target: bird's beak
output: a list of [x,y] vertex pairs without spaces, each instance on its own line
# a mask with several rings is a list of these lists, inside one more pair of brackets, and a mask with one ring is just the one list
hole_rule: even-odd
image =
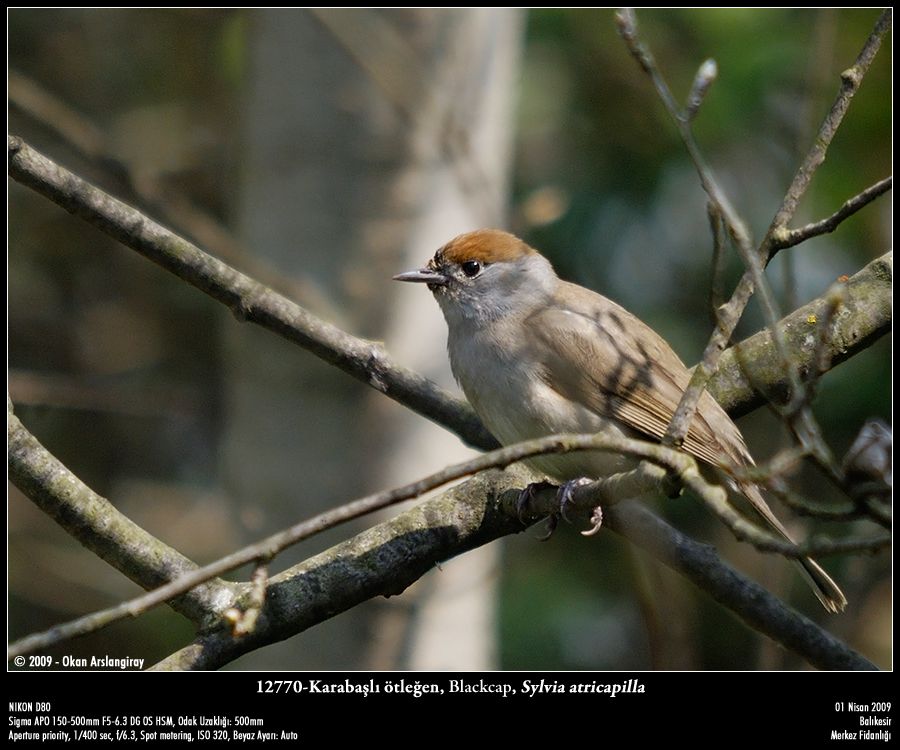
[[425,283],[431,286],[441,286],[447,284],[448,280],[446,276],[441,273],[426,267],[419,270],[405,272],[393,276],[393,280]]

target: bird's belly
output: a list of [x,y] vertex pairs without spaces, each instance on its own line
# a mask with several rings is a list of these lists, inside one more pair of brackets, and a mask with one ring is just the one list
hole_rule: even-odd
[[[583,406],[563,397],[540,380],[513,367],[506,371],[497,387],[475,387],[471,384],[462,383],[464,391],[475,409],[488,428],[504,446],[530,439],[561,433],[602,433],[616,436],[635,437],[634,431],[618,422],[602,416]],[[597,478],[632,468],[638,463],[632,458],[616,453],[592,451],[546,455],[526,460],[526,464],[551,478],[562,481],[583,477]]]

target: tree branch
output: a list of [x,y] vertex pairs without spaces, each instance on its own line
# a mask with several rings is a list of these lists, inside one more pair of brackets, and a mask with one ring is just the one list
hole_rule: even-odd
[[[12,404],[8,398],[8,467],[10,480],[43,511],[82,544],[143,588],[152,589],[197,570],[197,565],[143,529],[117,510],[113,505],[86,486],[28,432],[14,414]],[[203,625],[210,614],[231,601],[233,594],[232,585],[223,581],[209,581],[185,593],[170,602],[172,607],[196,623]]]
[[[142,596],[20,640],[8,646],[8,658],[49,646],[62,640],[98,630],[126,617],[134,616],[185,592],[211,578],[250,562],[267,561],[286,547],[345,521],[423,494],[450,481],[484,470],[504,466],[537,455],[584,450],[600,450],[631,455],[662,467],[678,476],[706,505],[723,519],[739,538],[748,540],[761,548],[775,550],[794,558],[810,550],[777,539],[744,519],[728,505],[724,489],[708,483],[698,470],[695,460],[683,452],[650,442],[600,435],[570,435],[562,434],[528,441],[494,451],[450,467],[408,485],[367,496],[300,523],[201,568],[194,569]],[[454,541],[440,536],[439,557],[432,556],[430,541],[416,539],[380,548],[382,556],[390,556],[389,565],[382,574],[389,575],[392,586],[400,585],[398,593],[438,561],[455,555],[522,527],[521,510],[517,501],[514,507],[508,503],[504,511],[514,525],[500,524],[499,530],[484,538],[468,531],[452,534]],[[203,620],[208,626],[219,617],[233,624],[242,622],[240,607],[233,606],[233,601],[249,596],[248,609],[254,609],[252,632],[240,642],[249,642],[267,632],[262,607],[263,596],[251,583],[240,586],[240,594],[204,613]],[[603,501],[602,492],[608,482],[635,484],[635,478],[626,473],[576,489],[573,495],[573,507],[582,510],[593,508]],[[528,509],[530,522],[556,511],[556,492],[531,493],[533,501]],[[438,514],[439,527],[455,526],[459,520],[451,506]],[[397,554],[411,566],[408,580],[400,573],[390,574],[390,565],[395,565]],[[303,563],[295,571],[319,566],[321,555]],[[646,474],[651,482],[666,476],[666,472],[658,469]],[[285,577],[283,573],[263,590],[267,601],[271,590]],[[336,587],[334,594],[339,601],[345,588],[335,579],[328,582]],[[337,547],[342,561],[351,548],[345,543]],[[364,566],[367,575],[374,573],[375,562],[367,562]],[[343,610],[330,608],[327,615]],[[639,466],[636,475],[645,474]]]
[[[88,220],[234,309],[243,317],[280,333],[402,402],[420,404],[418,411],[459,433],[474,415],[424,379],[390,363],[379,347],[351,336],[313,317],[303,309],[247,278],[66,171],[14,138],[10,138],[10,174]],[[889,328],[890,257],[874,262],[852,281],[874,280],[873,291],[878,299],[861,327],[866,333],[849,337],[850,346],[838,348],[832,364],[858,350]],[[475,444],[485,444],[483,429],[466,431]],[[151,592],[160,602],[187,589]],[[265,556],[266,550],[254,549],[252,555],[231,567]],[[728,408],[731,398],[740,401],[733,393],[715,394]],[[203,577],[196,571],[187,576],[195,584]],[[837,315],[835,325],[840,326],[843,316]],[[835,335],[831,341],[847,340]],[[743,403],[755,398],[752,393]],[[415,390],[424,383],[424,391]]]
[[839,209],[830,216],[820,221],[811,223],[799,228],[786,230],[778,235],[778,239],[772,241],[773,252],[797,245],[813,237],[833,232],[842,222],[885,193],[892,188],[892,177],[887,177],[846,201]]
[[[696,114],[705,93],[715,80],[716,66],[714,61],[708,60],[701,65],[695,78],[686,109],[682,110],[672,94],[650,50],[639,37],[637,21],[633,8],[624,8],[617,12],[615,17],[618,30],[629,51],[651,80],[666,110],[672,119],[695,167],[702,186],[709,199],[708,209],[713,223],[714,244],[716,240],[716,223],[721,222],[745,258],[753,253],[749,232],[722,189],[696,143],[690,123]],[[746,272],[737,286],[728,302],[714,309],[715,326],[704,349],[701,360],[694,369],[687,387],[681,397],[663,437],[663,444],[680,446],[686,437],[703,393],[717,368],[718,362],[753,293],[752,277]]]
[[[754,252],[745,225],[720,187],[694,139],[691,122],[716,75],[715,61],[707,60],[698,70],[686,108],[680,108],[670,90],[650,50],[640,39],[633,9],[626,8],[615,13],[618,30],[631,54],[651,79],[665,108],[673,120],[698,173],[703,188],[709,197],[715,238],[718,220],[724,222],[747,267],[729,302],[715,309],[716,326],[666,431],[663,443],[680,445],[686,435],[701,395],[718,366],[718,361],[755,288],[760,293],[770,330],[770,342],[780,357],[784,380],[792,386],[790,396],[796,408],[790,410],[790,421],[804,444],[809,444],[818,462],[834,475],[834,462],[819,434],[801,388],[802,380],[792,358],[788,355],[786,342],[778,325],[774,302],[762,272],[775,251],[775,243],[787,241],[791,233],[787,226],[816,169],[824,160],[827,149],[891,22],[891,10],[884,11],[853,66],[842,74],[841,90],[810,151],[798,170],[759,250]],[[850,203],[858,203],[847,215],[875,196],[854,198]]]
[[416,412],[451,429],[470,445],[484,449],[496,447],[497,443],[477,418],[467,403],[449,394],[428,379],[393,362],[380,343],[359,339],[318,318],[302,307],[202,251],[194,245],[48,159],[15,136],[8,136],[9,174],[14,178],[229,307],[238,319],[257,324],[295,343]]
[[616,531],[651,554],[670,568],[682,574],[732,612],[751,628],[766,635],[802,657],[812,665],[821,669],[866,670],[877,669],[873,664],[807,618],[788,607],[762,586],[746,578],[720,559],[712,547],[695,541],[668,525],[644,506],[630,502],[617,505],[608,512],[609,525]]
[[805,193],[815,172],[825,159],[827,151],[849,107],[851,101],[876,55],[884,36],[892,24],[892,9],[888,8],[882,12],[872,32],[864,45],[853,66],[842,72],[840,89],[831,109],[823,122],[805,159],[796,173],[770,226],[761,247],[761,254],[767,263],[774,253],[777,245],[789,231],[788,226],[795,214],[800,200]]

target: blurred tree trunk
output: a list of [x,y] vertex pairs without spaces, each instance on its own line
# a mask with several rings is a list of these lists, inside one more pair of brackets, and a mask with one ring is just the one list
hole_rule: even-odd
[[[238,221],[244,245],[303,295],[302,303],[346,329],[367,337],[385,339],[391,351],[408,365],[448,384],[444,323],[425,289],[404,289],[390,282],[391,274],[422,261],[451,236],[475,227],[503,223],[510,145],[511,105],[522,25],[516,10],[271,10],[248,13],[248,77]],[[369,491],[424,474],[466,455],[462,445],[448,433],[371,393],[311,356],[248,328],[228,327],[225,344],[225,407],[222,464],[227,486],[249,538],[256,537]],[[428,594],[400,610],[417,614],[411,621],[378,604],[358,608],[286,643],[257,653],[238,665],[266,668],[283,665],[278,649],[290,649],[291,663],[301,668],[484,667],[491,665],[496,544],[429,575]],[[345,528],[297,549],[296,560],[348,534]],[[401,636],[402,648],[392,648],[391,623]]]

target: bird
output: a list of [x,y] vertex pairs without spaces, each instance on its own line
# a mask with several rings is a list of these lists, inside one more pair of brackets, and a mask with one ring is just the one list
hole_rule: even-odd
[[[593,433],[661,441],[691,377],[688,368],[659,334],[622,306],[594,291],[560,279],[545,256],[514,235],[499,229],[481,229],[461,234],[439,248],[423,268],[394,275],[394,280],[426,284],[438,303],[448,326],[447,346],[452,373],[480,419],[502,445],[560,433]],[[747,470],[755,464],[738,427],[710,394],[704,390],[681,448],[701,463],[718,471],[725,465]],[[637,466],[634,457],[608,452],[588,451],[532,457],[525,463],[545,475],[566,485],[584,478],[599,479]],[[825,610],[836,614],[844,609],[848,600],[835,582],[810,556],[795,560]],[[761,519],[781,538],[794,542],[755,484],[738,478],[729,478],[730,490],[747,501]]]

